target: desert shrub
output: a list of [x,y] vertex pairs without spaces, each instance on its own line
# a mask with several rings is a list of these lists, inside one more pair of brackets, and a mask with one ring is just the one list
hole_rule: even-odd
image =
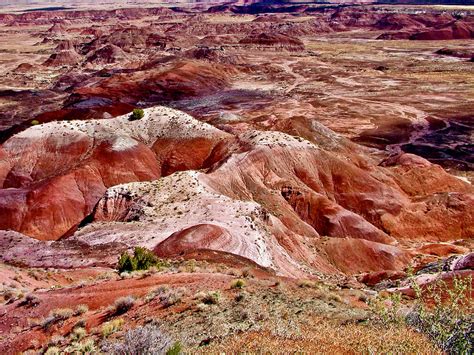
[[133,256],[126,252],[122,253],[119,259],[117,266],[119,273],[128,272],[139,270],[147,270],[152,267],[156,267],[158,269],[165,264],[159,258],[154,255],[152,251],[142,247],[135,247]]
[[146,300],[149,302],[157,298],[158,298],[161,304],[166,308],[178,303],[181,302],[182,297],[186,294],[186,289],[183,288],[171,289],[166,286],[160,286],[152,291],[146,296]]
[[238,279],[234,280],[231,284],[231,288],[236,289],[242,289],[245,285],[245,281],[241,279]]
[[125,313],[132,308],[135,302],[135,299],[131,296],[127,296],[125,297],[121,297],[116,300],[114,304],[114,313],[117,314],[121,314]]
[[393,293],[386,297],[377,297],[369,301],[369,306],[371,310],[374,315],[374,320],[381,323],[382,325],[387,326],[394,324],[399,324],[403,322],[404,318],[400,313],[401,299],[401,294],[397,293]]
[[304,279],[302,280],[298,280],[298,286],[302,288],[310,288],[315,287],[315,283],[309,280]]
[[79,327],[80,328],[85,328],[87,324],[86,320],[85,319],[81,319],[79,320],[74,324],[73,328]]
[[[460,278],[454,278],[451,288],[442,280],[437,281],[427,288],[427,292],[423,292],[413,279],[412,285],[416,295],[416,304],[414,309],[407,317],[408,324],[414,327],[419,331],[426,334],[434,343],[447,353],[452,354],[472,354],[474,350],[474,318],[473,311],[474,303],[473,299],[468,296],[472,294],[472,277],[464,279]],[[431,308],[426,304],[432,304]]]
[[58,355],[62,352],[61,351],[58,347],[52,346],[53,347],[49,347],[44,353],[44,355]]
[[120,319],[115,319],[111,321],[107,322],[103,324],[101,329],[101,333],[104,338],[109,336],[114,333],[120,330],[121,330],[122,327],[124,323],[124,319],[118,318]]
[[160,330],[158,326],[151,324],[128,331],[124,336],[123,341],[106,344],[105,351],[107,353],[119,355],[130,355],[153,354],[166,354],[170,351],[173,351],[168,354],[178,354],[180,350],[180,344],[178,350],[168,336]]
[[40,299],[36,296],[32,294],[28,294],[22,302],[21,305],[29,306],[30,307],[34,307],[40,304]]
[[133,257],[134,256],[130,256],[128,252],[123,252],[120,256],[117,267],[120,274],[126,273],[130,271],[133,271],[137,269],[136,262]]
[[136,260],[137,266],[137,270],[146,270],[154,266],[155,266],[159,263],[159,259],[149,250],[145,248],[141,247],[136,247],[134,251],[134,259]]
[[61,320],[65,320],[70,318],[74,315],[74,311],[72,309],[68,308],[57,308],[59,309],[54,309],[51,313],[56,319]]
[[87,334],[87,330],[86,332],[85,328],[80,327],[76,327],[72,330],[71,334],[71,338],[74,340],[80,340],[86,336]]
[[134,109],[129,117],[129,119],[130,121],[139,120],[144,117],[144,113],[143,109],[139,109],[138,108]]
[[65,353],[70,354],[94,354],[98,353],[98,349],[93,339],[88,339],[81,342],[75,342],[73,343],[65,349]]
[[47,345],[48,345],[48,349],[50,347],[55,347],[59,345],[65,341],[65,339],[63,336],[59,335],[54,335],[54,336],[50,338]]
[[242,271],[242,275],[244,278],[248,278],[252,276],[251,271],[252,270],[248,267],[244,268]]
[[234,299],[236,302],[240,302],[244,300],[246,298],[246,294],[244,292],[240,292],[240,293],[236,295]]
[[164,307],[166,308],[178,303],[181,302],[181,294],[178,292],[168,292],[159,296],[160,302],[163,306]]
[[180,342],[176,342],[166,351],[166,355],[179,355],[182,351],[182,346]]
[[221,294],[217,291],[210,291],[201,299],[202,303],[210,305],[213,304],[217,304],[219,303],[221,298]]
[[77,306],[75,311],[75,315],[81,315],[85,313],[89,310],[88,306],[85,304],[81,304]]
[[29,123],[32,125],[38,125],[40,122],[37,120],[33,120]]
[[42,323],[42,327],[45,329],[49,329],[52,325],[56,323],[61,322],[70,318],[74,315],[74,311],[72,309],[68,308],[62,308],[60,309],[56,309],[52,310],[48,316],[44,319]]

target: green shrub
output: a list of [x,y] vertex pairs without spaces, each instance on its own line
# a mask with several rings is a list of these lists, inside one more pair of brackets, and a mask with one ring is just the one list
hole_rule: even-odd
[[182,346],[180,342],[178,341],[177,341],[166,351],[166,355],[177,355],[181,354],[182,350]]
[[153,252],[145,248],[141,247],[135,247],[133,257],[127,252],[123,252],[120,257],[117,266],[119,273],[125,272],[129,272],[139,270],[147,270],[152,267],[156,267],[158,269],[163,266],[163,262],[153,254]]
[[87,334],[87,332],[85,328],[79,327],[77,327],[73,329],[71,333],[71,339],[75,341],[77,341],[83,339]]
[[139,108],[132,110],[132,113],[129,118],[130,121],[138,120],[144,117],[144,113],[143,109],[137,109]]
[[122,318],[118,318],[103,324],[101,329],[101,333],[104,338],[109,336],[114,333],[120,330],[121,330],[122,327],[124,323],[124,321]]
[[93,339],[88,339],[81,342],[74,342],[69,346],[65,349],[65,353],[70,354],[94,354],[98,353],[98,349]]
[[393,293],[386,297],[377,297],[369,301],[369,306],[375,317],[375,320],[385,326],[389,326],[391,324],[399,324],[403,322],[404,318],[400,315],[401,298],[401,294],[397,293]]
[[31,123],[31,125],[38,125],[40,122],[37,120],[33,120],[29,123]]
[[242,289],[245,285],[245,281],[241,279],[238,279],[234,280],[231,284],[231,288],[236,289]]
[[[437,281],[427,288],[427,292],[423,292],[417,283],[412,279],[413,288],[416,294],[416,304],[415,308],[407,317],[407,323],[427,335],[431,340],[447,353],[452,354],[472,354],[474,350],[474,334],[473,330],[474,318],[473,312],[474,303],[473,299],[468,296],[472,294],[472,276],[464,279],[454,277],[452,286],[450,287],[442,280]],[[431,307],[426,305],[432,303]]]

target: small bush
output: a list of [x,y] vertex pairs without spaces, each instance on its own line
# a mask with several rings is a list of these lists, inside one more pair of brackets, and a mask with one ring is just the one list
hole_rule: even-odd
[[137,109],[139,108],[135,109],[134,109],[129,117],[129,120],[132,121],[139,120],[144,117],[144,113],[143,109]]
[[44,355],[58,355],[62,352],[61,351],[58,347],[52,346],[53,347],[49,347],[44,353]]
[[221,298],[221,294],[217,291],[209,291],[202,299],[202,303],[209,305],[213,304],[217,304],[219,303]]
[[236,302],[240,302],[244,300],[246,298],[246,294],[244,292],[240,292],[240,293],[236,295],[234,299]]
[[119,318],[105,323],[103,324],[101,329],[101,333],[104,338],[109,336],[114,333],[120,330],[121,330],[122,327],[124,323],[124,319]]
[[87,334],[87,330],[86,332],[85,328],[79,327],[75,327],[77,328],[74,328],[71,334],[71,338],[76,341],[79,340],[80,340],[86,336]]
[[399,324],[403,322],[403,317],[400,313],[401,299],[401,294],[397,293],[393,293],[395,294],[390,294],[390,296],[386,298],[380,297],[375,298],[369,302],[370,308],[375,316],[374,320],[381,323],[382,325],[387,326],[391,324]]
[[176,342],[166,351],[166,355],[179,355],[182,351],[182,346],[180,342]]
[[241,279],[238,279],[234,280],[231,284],[231,288],[236,289],[242,289],[245,285],[245,281]]
[[[427,335],[431,340],[447,353],[452,354],[472,354],[474,350],[474,316],[472,313],[474,303],[473,299],[468,296],[472,294],[472,276],[465,279],[459,278],[454,278],[451,288],[442,280],[437,281],[426,290],[429,292],[423,292],[413,279],[413,288],[416,294],[416,307],[407,317],[408,324]],[[434,303],[432,307],[426,307],[430,302]]]
[[40,299],[36,296],[32,294],[28,294],[25,298],[21,304],[30,307],[35,307],[41,303]]
[[85,319],[81,319],[79,320],[74,324],[73,328],[85,328],[87,324],[87,323]]
[[114,313],[117,314],[121,314],[125,313],[132,308],[135,302],[135,299],[131,296],[125,296],[127,297],[122,297],[117,299],[114,304]]
[[65,341],[65,338],[62,336],[58,335],[54,335],[48,342],[48,347],[55,347],[59,345]]
[[68,308],[64,308],[60,309],[56,309],[52,310],[48,316],[43,320],[42,325],[43,329],[48,329],[54,324],[68,319],[74,315],[74,311],[72,309]]
[[165,334],[155,325],[150,324],[143,327],[139,327],[133,330],[128,331],[125,335],[122,342],[118,342],[110,343],[105,346],[105,353],[114,354],[120,355],[125,354],[168,354],[168,350],[170,355],[175,354],[181,350],[179,344],[179,350],[172,342],[170,338]]
[[305,280],[299,280],[298,282],[298,286],[302,288],[312,288],[316,286],[315,283],[309,280],[303,279]]
[[98,352],[98,350],[95,343],[93,339],[88,339],[82,342],[75,342],[71,345],[65,349],[65,353],[72,354],[94,354]]
[[127,252],[122,253],[119,259],[117,266],[119,273],[136,271],[137,270],[147,270],[152,267],[156,267],[158,270],[164,264],[161,260],[154,255],[152,251],[142,247],[135,247],[133,257]]
[[40,122],[37,120],[33,120],[29,123],[32,125],[38,125]]
[[81,304],[77,306],[75,311],[75,315],[81,315],[85,313],[89,310],[88,306],[85,304]]
[[52,311],[51,315],[53,315],[56,319],[61,321],[64,320],[71,318],[74,314],[74,312],[72,309],[68,308],[60,308]]

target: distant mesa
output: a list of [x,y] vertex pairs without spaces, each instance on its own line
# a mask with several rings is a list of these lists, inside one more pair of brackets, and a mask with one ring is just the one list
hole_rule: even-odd
[[464,48],[449,48],[445,47],[447,48],[443,48],[436,51],[435,54],[460,58],[465,58],[469,59],[474,57],[474,49]]
[[238,42],[242,45],[248,45],[257,47],[262,48],[267,48],[279,50],[297,51],[301,51],[305,49],[305,47],[302,41],[296,38],[282,34],[274,34],[260,33],[258,34],[250,34]]
[[417,40],[430,40],[434,41],[445,40],[469,39],[474,38],[474,28],[469,23],[462,21],[454,21],[447,24],[442,24],[435,27],[424,27],[412,28],[414,27],[405,28],[401,31],[389,32],[384,33],[377,37],[377,39],[386,40],[398,40],[402,39]]

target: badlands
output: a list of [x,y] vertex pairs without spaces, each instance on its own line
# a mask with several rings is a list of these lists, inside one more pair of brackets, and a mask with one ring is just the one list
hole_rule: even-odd
[[0,354],[157,354],[242,352],[311,353],[473,353],[474,183],[474,10],[469,6],[363,4],[343,1],[330,3],[266,3],[126,4],[86,5],[82,3],[37,8],[9,5],[0,11]]

